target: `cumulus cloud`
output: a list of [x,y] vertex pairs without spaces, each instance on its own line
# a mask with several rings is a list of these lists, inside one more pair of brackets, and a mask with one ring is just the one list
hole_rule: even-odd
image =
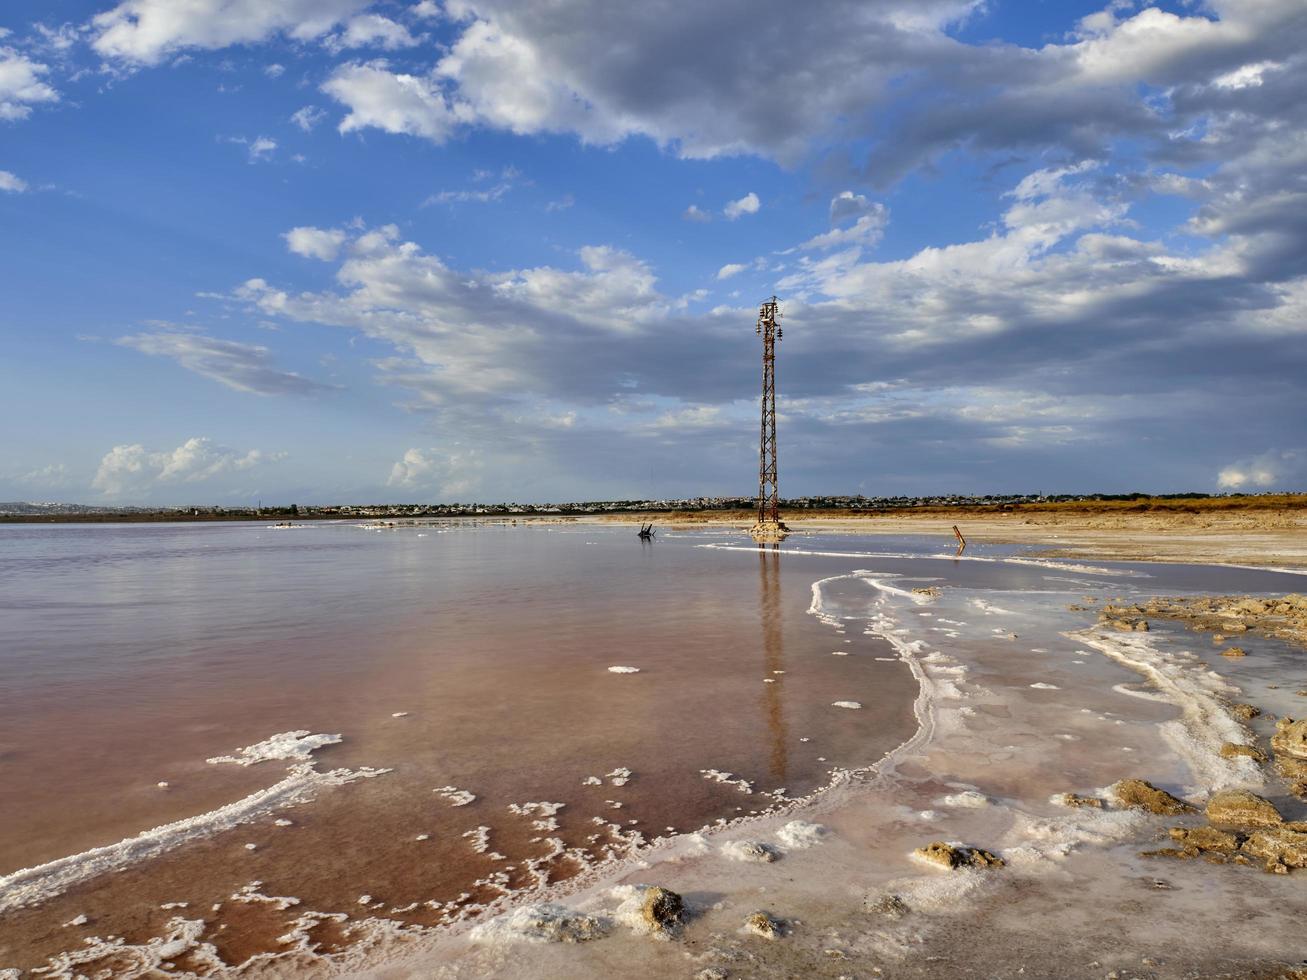
[[758,213],[761,203],[757,193],[749,192],[741,198],[728,202],[723,209],[723,214],[727,220],[735,220],[744,215]]
[[56,102],[60,99],[59,93],[42,79],[50,72],[48,66],[32,60],[13,48],[0,46],[0,121],[15,121],[25,119],[30,115],[34,106]]
[[719,268],[716,274],[716,279],[721,280],[728,279],[744,271],[750,267],[749,264],[733,263],[729,263]]
[[324,229],[308,226],[299,226],[291,229],[283,235],[289,250],[295,254],[324,261],[331,261],[336,258],[346,238],[346,233],[339,229]]
[[147,492],[160,484],[203,483],[225,473],[246,471],[265,463],[279,461],[287,457],[284,452],[268,454],[258,450],[243,452],[220,446],[207,437],[193,437],[171,451],[149,451],[141,443],[116,445],[102,458],[91,485],[106,496],[116,497]]
[[1247,490],[1275,488],[1290,489],[1289,481],[1303,479],[1305,455],[1301,450],[1276,451],[1272,450],[1250,458],[1243,459],[1221,469],[1217,478],[1218,487],[1227,490]]
[[215,338],[171,329],[122,337],[116,343],[148,355],[169,358],[188,370],[238,391],[267,395],[306,395],[331,390],[331,386],[276,368],[271,354],[266,347]]
[[460,450],[446,451],[435,449],[411,448],[392,466],[386,485],[405,490],[421,490],[435,493],[449,500],[460,495],[468,494],[476,489],[481,465],[475,454]]
[[335,51],[353,48],[370,47],[393,50],[414,46],[420,42],[404,26],[388,18],[377,14],[363,14],[351,18],[346,22],[343,30],[327,39],[328,46]]
[[826,249],[838,246],[855,245],[873,246],[880,241],[889,217],[887,208],[881,202],[874,202],[862,195],[846,190],[831,200],[829,210],[832,229],[811,238],[800,247],[806,250],[817,249]]
[[699,223],[706,223],[712,221],[712,215],[692,203],[682,213],[682,217],[686,220]]
[[15,193],[21,193],[27,191],[29,184],[11,172],[0,170],[0,191]]
[[343,20],[367,6],[370,0],[189,0],[184,5],[171,0],[123,0],[114,7],[94,16],[90,22],[93,47],[102,57],[151,66],[187,48],[211,49],[261,42],[281,33],[294,40],[308,40],[321,37]]
[[428,77],[391,72],[384,60],[369,63],[352,63],[338,67],[322,86],[322,91],[346,106],[350,110],[338,127],[342,133],[373,127],[392,133],[419,136],[437,142],[447,140],[461,116],[447,101],[439,85]]

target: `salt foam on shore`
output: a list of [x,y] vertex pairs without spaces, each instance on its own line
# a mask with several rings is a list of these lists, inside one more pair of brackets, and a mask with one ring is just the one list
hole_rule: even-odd
[[[288,776],[273,785],[220,808],[150,829],[115,844],[98,847],[0,877],[0,913],[42,902],[81,882],[156,857],[184,843],[214,835],[283,808],[310,801],[317,790],[387,773],[390,769],[359,768],[318,772],[311,761],[298,761],[290,767]],[[234,755],[210,758],[209,763],[232,763],[245,766],[272,760],[309,760],[310,753],[321,746],[341,742],[341,735],[310,735],[307,730],[277,734],[257,744],[240,749]]]

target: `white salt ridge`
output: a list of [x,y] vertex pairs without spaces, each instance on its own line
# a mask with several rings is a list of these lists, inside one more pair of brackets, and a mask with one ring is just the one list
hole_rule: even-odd
[[391,718],[400,718],[407,717],[410,713],[406,711],[401,711],[392,713]]
[[1146,677],[1162,696],[1181,707],[1181,719],[1162,722],[1157,727],[1163,737],[1187,764],[1194,779],[1190,792],[1196,794],[1230,788],[1263,789],[1266,776],[1253,761],[1245,757],[1225,759],[1220,756],[1220,747],[1225,742],[1242,743],[1246,737],[1243,726],[1226,710],[1225,702],[1238,693],[1238,689],[1210,671],[1202,660],[1187,651],[1165,652],[1146,634],[1111,634],[1091,628],[1069,635]]
[[274,825],[278,827],[287,827],[293,825],[293,821],[284,818],[280,818],[274,821]]
[[849,651],[839,650],[831,651],[831,654],[835,656],[847,656]]
[[288,760],[307,761],[315,750],[324,746],[342,742],[341,734],[323,734],[311,735],[308,730],[298,730],[278,734],[254,745],[239,749],[235,755],[214,757],[205,761],[210,764],[230,763],[242,766],[249,766],[268,761]]
[[450,803],[451,807],[460,807],[468,805],[476,800],[476,796],[470,792],[453,786],[445,786],[432,790]]
[[633,774],[629,768],[623,767],[619,767],[614,770],[606,774],[610,781],[611,785],[620,787],[626,785]]
[[862,706],[860,702],[854,701],[838,701],[832,702],[832,706],[848,709],[860,709]]
[[784,846],[791,849],[802,849],[810,847],[820,842],[829,832],[827,828],[819,824],[800,820],[794,820],[784,825],[776,834],[777,840]]
[[640,672],[640,668],[628,666],[611,666],[607,668],[608,672],[619,674],[632,674]]
[[[98,847],[0,877],[0,913],[42,902],[74,885],[159,856],[187,842],[198,840],[252,821],[289,806],[309,802],[318,790],[385,774],[392,770],[366,767],[318,772],[311,761],[290,766],[286,777],[274,785],[212,811],[153,828],[114,844]],[[300,759],[319,746],[341,742],[341,735],[308,736],[307,731],[283,734],[238,751],[237,755],[207,760],[248,765],[279,758]]]
[[473,850],[478,853],[483,854],[489,850],[489,842],[490,828],[483,825],[471,830],[462,833],[462,837],[471,839]]
[[88,917],[84,914],[78,914],[78,915],[64,924],[65,927],[74,927],[84,925],[89,921]]
[[1060,688],[1056,685],[1044,682],[1036,682],[1029,685],[1030,688],[1044,690],[1060,690]]
[[603,781],[600,777],[594,776],[589,776],[582,780],[582,785],[603,785]]

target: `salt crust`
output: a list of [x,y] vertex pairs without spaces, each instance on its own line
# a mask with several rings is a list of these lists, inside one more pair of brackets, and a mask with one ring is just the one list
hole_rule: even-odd
[[577,942],[602,936],[611,929],[611,922],[605,918],[586,914],[555,903],[542,903],[519,908],[475,926],[468,934],[470,942],[482,945],[499,946],[517,943]]
[[432,790],[449,802],[452,807],[460,807],[468,805],[476,800],[476,796],[470,792],[453,786],[443,786]]
[[838,701],[832,702],[832,706],[848,709],[860,709],[862,706],[860,702],[854,701]]
[[607,668],[608,672],[618,674],[634,674],[640,672],[640,668],[628,666],[611,666]]
[[776,834],[777,840],[784,846],[791,849],[803,849],[821,842],[822,838],[829,832],[827,828],[819,824],[801,820],[794,820],[784,825]]
[[[187,842],[198,840],[255,820],[285,807],[308,802],[318,790],[388,773],[391,769],[358,768],[318,772],[312,761],[298,761],[288,769],[289,774],[273,786],[211,811],[143,831],[135,837],[20,870],[0,878],[0,914],[44,901],[80,882],[154,858]],[[341,735],[311,735],[306,731],[285,732],[237,751],[236,755],[211,758],[209,763],[233,763],[244,767],[271,760],[309,760],[309,754],[319,747],[340,742]]]

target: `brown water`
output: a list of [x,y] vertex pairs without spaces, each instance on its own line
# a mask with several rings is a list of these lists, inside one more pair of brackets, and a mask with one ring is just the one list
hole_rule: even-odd
[[[796,564],[771,549],[747,555],[695,546],[723,537],[703,533],[641,545],[630,530],[571,525],[456,524],[378,532],[344,524],[290,530],[234,525],[0,527],[0,767],[0,877],[220,808],[286,777],[286,760],[242,767],[204,762],[293,729],[343,737],[312,754],[318,769],[385,767],[387,774],[313,791],[313,799],[80,882],[0,919],[0,966],[31,967],[89,935],[140,942],[163,931],[173,902],[204,910],[207,937],[229,964],[277,945],[289,921],[307,909],[426,925],[449,921],[517,889],[564,878],[650,838],[761,810],[824,785],[833,769],[867,765],[912,733],[915,681],[877,637],[839,632],[808,614],[813,580],[848,568],[846,559],[808,557]],[[230,899],[253,880],[264,894],[299,898],[292,910]],[[749,781],[752,793],[702,776],[707,768]],[[349,940],[338,926],[322,925],[312,938],[331,944]],[[434,791],[447,785],[476,795],[463,807]],[[509,810],[531,802],[565,804],[553,814]],[[483,853],[469,832],[489,828]],[[834,701],[860,701],[862,710],[833,708]],[[612,674],[609,666],[636,666],[640,673]]]

